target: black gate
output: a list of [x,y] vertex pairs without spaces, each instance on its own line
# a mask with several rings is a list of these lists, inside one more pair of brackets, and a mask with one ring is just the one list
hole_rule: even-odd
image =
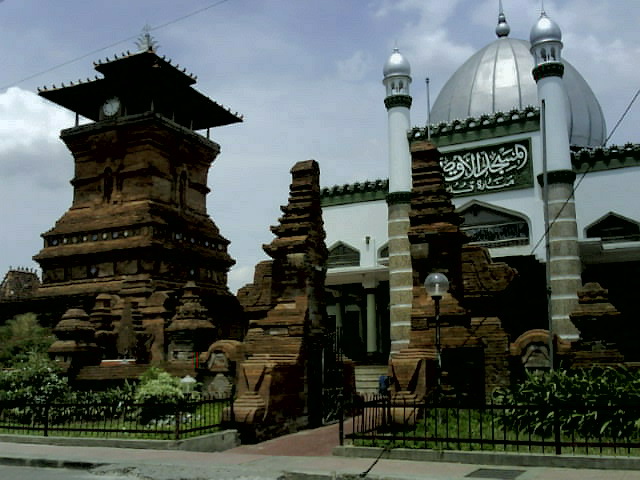
[[335,422],[339,420],[342,413],[342,407],[345,391],[345,375],[343,359],[343,354],[341,346],[341,332],[338,328],[336,331],[330,332],[325,335],[323,345],[321,357],[322,364],[321,367],[322,390],[321,399],[322,423],[327,424]]

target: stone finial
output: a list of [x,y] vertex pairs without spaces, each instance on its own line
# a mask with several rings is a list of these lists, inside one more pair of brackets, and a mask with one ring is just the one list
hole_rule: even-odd
[[166,330],[170,342],[169,347],[169,360],[191,360],[196,352],[205,352],[215,339],[216,328],[211,321],[207,310],[201,303],[195,282],[189,281],[183,289],[183,294],[175,315]]
[[215,326],[212,323],[209,317],[208,310],[201,304],[201,300],[197,293],[197,287],[194,281],[190,281],[184,286],[182,296],[178,307],[176,313],[167,329],[168,332],[185,331],[198,331],[202,332],[215,330]]
[[67,365],[68,368],[94,364],[99,362],[100,355],[98,346],[94,343],[95,331],[89,320],[89,315],[83,310],[79,308],[70,308],[62,317],[60,321],[52,331],[58,339],[51,346],[48,351],[50,357],[59,362]]
[[620,318],[620,313],[609,301],[608,294],[608,290],[602,288],[600,284],[595,282],[585,284],[578,292],[578,304],[575,309],[570,315],[570,319],[580,332],[580,339],[584,342],[591,342],[609,340],[607,332],[617,331],[616,324]]

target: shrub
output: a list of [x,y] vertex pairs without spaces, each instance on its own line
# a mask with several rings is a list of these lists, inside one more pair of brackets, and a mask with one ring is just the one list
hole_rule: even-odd
[[141,423],[146,424],[152,421],[175,414],[178,407],[184,403],[185,396],[181,388],[179,379],[160,369],[152,367],[141,376],[140,382],[136,389],[134,397],[135,402],[141,405],[140,417]]
[[47,403],[65,401],[70,391],[66,379],[62,377],[56,365],[44,355],[38,354],[31,354],[27,360],[17,364],[11,369],[0,371],[0,401],[6,402],[10,409],[10,416],[16,420],[25,423],[42,423],[45,417]]
[[530,373],[524,382],[496,392],[495,398],[498,403],[505,405],[527,405],[532,407],[527,409],[509,409],[501,420],[507,428],[547,436],[551,435],[556,424],[564,434],[575,434],[592,438],[627,438],[636,436],[640,423],[640,372],[620,367],[594,367],[589,369],[559,370],[543,373]]
[[13,368],[0,371],[0,400],[15,401],[25,403],[34,403],[43,404],[47,402],[64,401],[69,393],[69,387],[66,380],[62,375],[56,364],[43,355],[39,354],[31,354],[26,361],[15,364]]

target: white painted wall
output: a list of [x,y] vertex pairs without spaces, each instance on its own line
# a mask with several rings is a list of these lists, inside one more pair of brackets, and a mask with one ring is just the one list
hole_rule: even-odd
[[[361,267],[373,267],[377,265],[377,251],[386,244],[388,239],[387,218],[387,207],[385,199],[375,201],[333,206],[323,208],[324,227],[327,235],[326,240],[326,245],[330,249],[340,241],[360,251]],[[369,236],[369,245],[365,240]]]
[[[588,173],[575,190],[576,204],[576,211],[578,223],[578,235],[581,240],[585,238],[585,229],[608,213],[613,212],[640,223],[640,166],[627,168]],[[579,174],[576,180],[577,185],[583,175]]]

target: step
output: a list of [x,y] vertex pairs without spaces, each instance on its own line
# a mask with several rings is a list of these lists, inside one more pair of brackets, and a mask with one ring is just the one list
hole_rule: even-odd
[[388,370],[388,365],[356,365],[355,368],[356,392],[362,394],[377,394],[379,387],[379,377],[382,375],[386,375]]

